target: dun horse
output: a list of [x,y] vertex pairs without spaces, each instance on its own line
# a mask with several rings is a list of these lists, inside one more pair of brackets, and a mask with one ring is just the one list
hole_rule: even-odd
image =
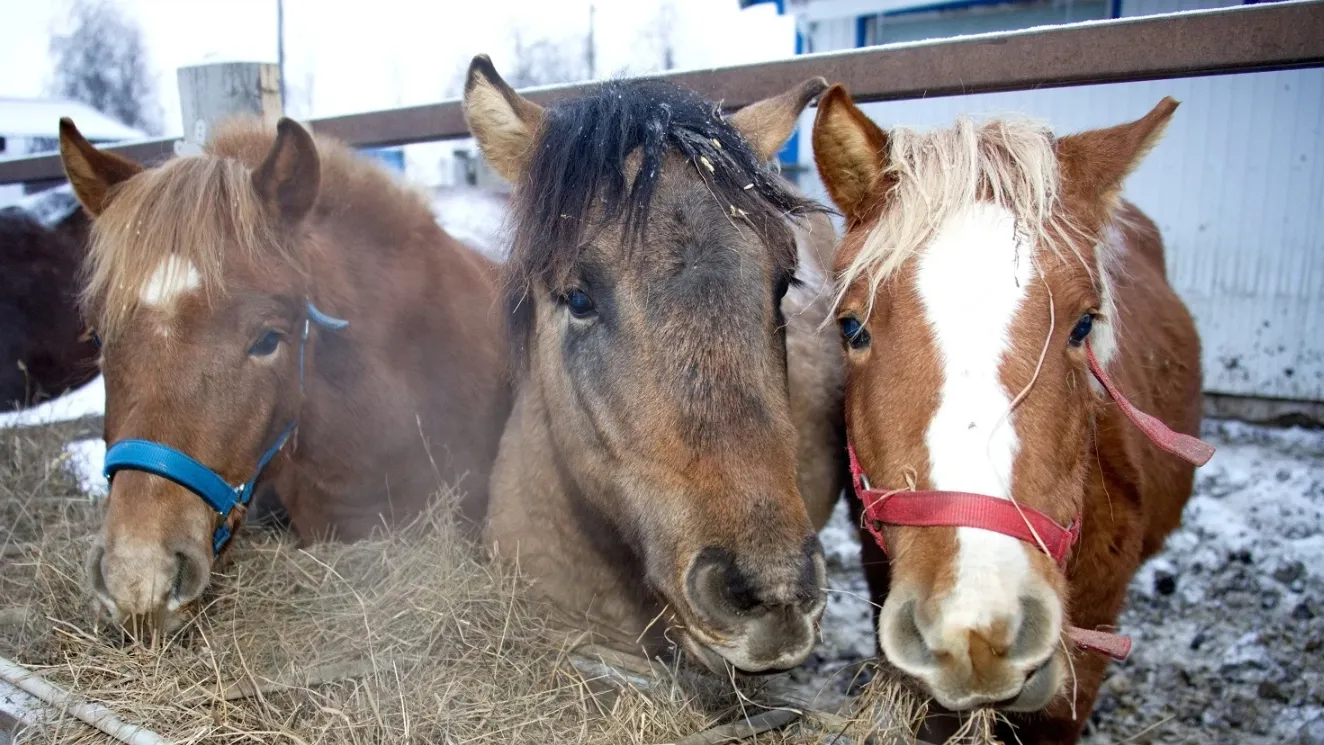
[[1119,197],[1123,181],[1157,140],[1177,105],[1169,98],[1135,123],[1059,138],[1029,122],[995,120],[927,133],[879,129],[838,86],[825,94],[817,115],[813,144],[824,183],[849,224],[836,260],[840,292],[837,314],[847,356],[846,412],[868,575],[878,614],[879,645],[890,663],[916,679],[942,706],[956,711],[991,705],[1010,711],[1020,743],[1074,743],[1089,715],[1108,660],[1098,651],[1124,656],[1129,643],[1105,632],[1116,624],[1131,576],[1177,525],[1192,487],[1193,463],[1203,463],[1213,452],[1195,438],[1202,410],[1199,341],[1190,316],[1166,281],[1161,240],[1154,224]]
[[67,119],[61,123],[61,152],[69,179],[94,221],[83,300],[100,339],[106,388],[107,475],[113,475],[102,537],[87,561],[92,591],[114,619],[174,627],[207,584],[212,564],[240,523],[255,488],[274,489],[300,537],[353,539],[416,514],[442,482],[460,485],[465,517],[478,522],[484,516],[489,474],[509,406],[501,328],[494,312],[496,267],[441,232],[423,199],[394,183],[386,172],[337,143],[314,138],[292,120],[282,119],[275,133],[244,121],[219,131],[201,156],[178,158],[152,170],[93,148]]
[[841,363],[835,340],[818,331],[829,307],[822,283],[807,265],[797,281],[797,236],[791,220],[803,215],[804,255],[825,256],[836,240],[828,221],[764,165],[791,134],[800,111],[827,86],[820,78],[723,119],[714,103],[659,81],[611,82],[545,109],[515,94],[481,55],[470,67],[465,94],[467,120],[489,162],[514,184],[514,243],[505,278],[517,396],[494,473],[488,536],[503,556],[516,561],[546,597],[606,639],[661,652],[677,641],[708,667],[760,671],[793,667],[809,654],[824,604],[825,563],[816,534],[846,480],[840,407]]

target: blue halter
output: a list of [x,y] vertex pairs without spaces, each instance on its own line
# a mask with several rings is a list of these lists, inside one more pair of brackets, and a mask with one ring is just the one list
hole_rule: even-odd
[[[171,481],[194,493],[210,506],[221,517],[213,535],[213,552],[218,556],[233,536],[227,520],[236,508],[246,510],[252,498],[256,484],[263,470],[285,444],[297,426],[297,417],[287,425],[261,457],[251,477],[242,485],[232,486],[214,471],[185,453],[167,445],[142,439],[128,439],[117,442],[107,450],[103,474],[109,481],[117,471],[130,470],[145,472]],[[305,351],[312,323],[329,330],[341,330],[348,326],[348,321],[328,316],[308,301],[299,346],[298,368],[301,392],[304,386]]]

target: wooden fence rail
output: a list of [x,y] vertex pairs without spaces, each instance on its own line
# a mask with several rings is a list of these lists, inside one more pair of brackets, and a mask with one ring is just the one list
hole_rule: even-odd
[[[676,73],[663,76],[734,109],[783,90],[808,77],[819,76],[844,84],[858,101],[875,101],[1273,70],[1324,65],[1324,0],[1294,0],[1224,9],[1093,22],[800,56],[780,61]],[[459,100],[321,119],[308,122],[315,130],[336,136],[357,147],[378,147],[468,137]],[[0,184],[62,178],[59,156],[46,155],[0,161]],[[172,155],[174,138],[163,138],[107,148],[144,163],[158,162]],[[589,83],[531,89],[525,94],[543,104],[582,91]]]

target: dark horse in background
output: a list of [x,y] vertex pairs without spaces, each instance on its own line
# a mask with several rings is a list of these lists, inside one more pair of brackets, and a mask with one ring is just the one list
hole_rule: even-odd
[[87,383],[98,374],[96,346],[86,333],[77,305],[78,277],[90,225],[71,190],[64,186],[25,198],[20,203],[0,210],[0,411],[31,405]]

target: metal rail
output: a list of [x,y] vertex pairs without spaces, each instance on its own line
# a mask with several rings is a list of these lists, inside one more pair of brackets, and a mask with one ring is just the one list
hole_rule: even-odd
[[[858,101],[876,101],[1262,71],[1324,65],[1324,0],[1296,0],[1223,9],[1092,22],[801,56],[772,62],[662,75],[734,109],[779,92],[808,77],[821,76],[846,86]],[[308,122],[316,130],[360,147],[381,147],[469,136],[458,99],[440,103],[319,119]],[[48,155],[0,161],[0,184],[63,177],[58,156]],[[172,139],[160,139],[107,148],[145,163],[156,163],[172,154]],[[591,83],[531,89],[525,95],[543,104],[584,91]]]

